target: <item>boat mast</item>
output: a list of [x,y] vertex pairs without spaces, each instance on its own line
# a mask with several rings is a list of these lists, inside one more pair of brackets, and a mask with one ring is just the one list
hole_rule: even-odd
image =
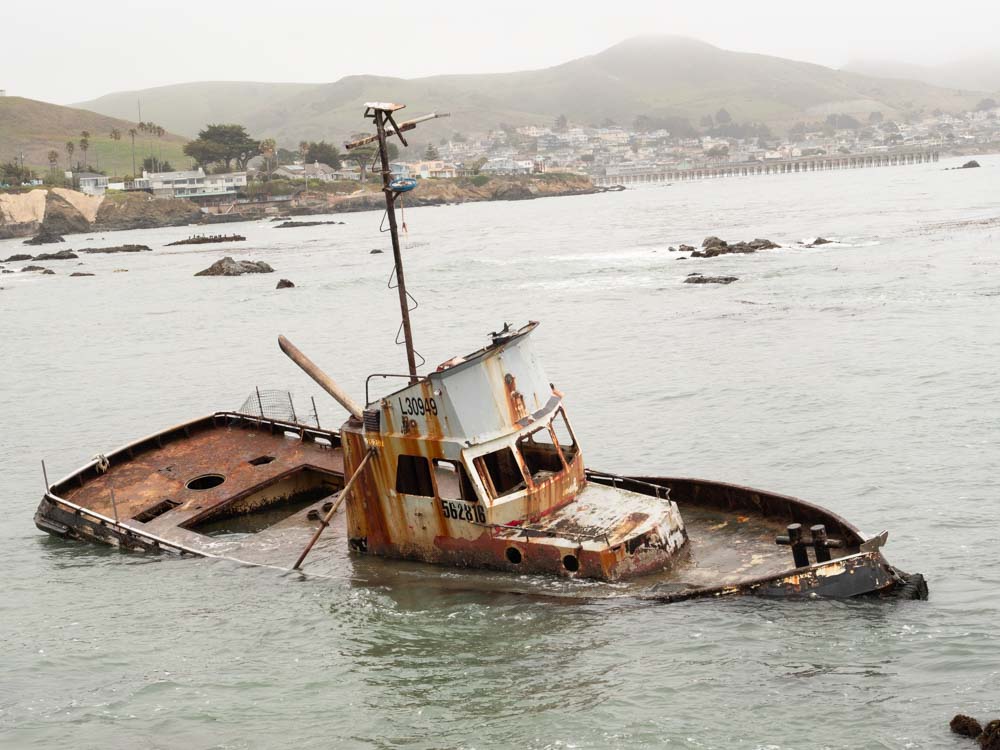
[[[445,113],[428,115],[397,125],[393,118],[393,112],[406,106],[404,104],[380,103],[366,103],[365,117],[374,120],[376,135],[363,138],[344,145],[348,150],[377,141],[381,167],[382,184],[386,202],[386,210],[393,251],[395,270],[409,374],[411,383],[417,382],[418,377],[409,312],[408,295],[406,289],[403,265],[394,206],[395,200],[401,192],[393,190],[387,145],[388,137],[396,135],[404,146],[408,145],[401,132],[412,129],[419,123],[433,118],[449,116]],[[392,127],[387,131],[387,125]]]

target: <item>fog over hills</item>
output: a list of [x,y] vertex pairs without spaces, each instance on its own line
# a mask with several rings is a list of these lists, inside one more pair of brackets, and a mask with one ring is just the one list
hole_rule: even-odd
[[853,61],[842,68],[846,71],[872,76],[897,79],[908,79],[942,87],[993,92],[1000,92],[1000,54],[999,56],[974,58],[933,66],[927,66],[889,61],[861,60]]
[[274,137],[289,147],[304,139],[340,140],[366,127],[360,116],[364,101],[398,101],[409,105],[407,115],[435,110],[452,112],[452,120],[444,126],[444,133],[484,131],[504,122],[512,125],[545,124],[564,113],[572,123],[591,125],[609,120],[628,125],[637,115],[686,117],[696,124],[701,117],[726,107],[734,119],[762,121],[781,128],[800,120],[817,120],[836,112],[865,115],[878,109],[888,116],[938,108],[948,111],[970,109],[982,96],[980,92],[960,91],[911,80],[877,77],[764,55],[728,51],[694,39],[672,36],[634,37],[599,53],[545,69],[496,74],[444,75],[412,79],[359,75],[324,84],[221,82],[198,82],[113,94],[76,105],[111,117],[137,118],[137,101],[141,101],[143,116],[175,132],[193,136],[208,122],[239,122],[257,137]]

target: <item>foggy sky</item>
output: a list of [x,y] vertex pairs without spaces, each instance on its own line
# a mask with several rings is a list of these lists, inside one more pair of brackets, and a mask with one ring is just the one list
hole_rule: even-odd
[[86,3],[75,0],[0,0],[0,88],[17,95],[63,104],[87,100],[107,93],[189,81],[231,80],[328,82],[349,74],[369,73],[410,78],[442,73],[482,73],[546,67],[597,52],[633,35],[663,33],[691,36],[728,49],[763,53],[837,67],[858,58],[932,64],[996,52],[995,34],[1000,25],[1000,4],[954,0],[946,5],[898,0],[873,0],[818,3],[801,0],[732,1],[673,0],[545,2],[462,0],[386,0],[261,2],[257,0],[186,0]]

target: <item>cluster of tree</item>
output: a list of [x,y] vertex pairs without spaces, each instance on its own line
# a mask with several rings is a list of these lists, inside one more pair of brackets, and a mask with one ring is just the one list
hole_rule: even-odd
[[660,117],[642,114],[637,116],[633,123],[633,130],[640,132],[651,132],[659,130],[667,130],[673,138],[692,138],[697,137],[698,133],[687,118],[670,116]]
[[999,106],[997,100],[991,97],[988,97],[981,100],[978,103],[976,107],[976,111],[987,111],[995,109]]
[[236,124],[211,124],[199,132],[198,137],[184,146],[184,153],[195,161],[196,165],[207,169],[214,165],[219,165],[226,171],[230,171],[234,162],[238,170],[245,170],[248,162],[261,152],[261,142],[250,137],[243,126]]
[[19,186],[36,178],[31,169],[27,168],[16,160],[12,160],[0,164],[0,183],[7,185]]
[[338,148],[324,140],[318,142],[312,141],[303,141],[299,143],[299,156],[306,163],[313,163],[318,162],[326,165],[334,169],[340,169],[342,165],[342,157]]

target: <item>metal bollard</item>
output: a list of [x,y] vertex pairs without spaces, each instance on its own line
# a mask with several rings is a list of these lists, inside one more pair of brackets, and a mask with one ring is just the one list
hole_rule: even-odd
[[802,537],[802,525],[799,523],[792,523],[787,526],[788,536],[777,536],[776,543],[780,545],[786,545],[792,548],[793,559],[796,568],[808,566],[809,562],[807,548],[807,544]]

